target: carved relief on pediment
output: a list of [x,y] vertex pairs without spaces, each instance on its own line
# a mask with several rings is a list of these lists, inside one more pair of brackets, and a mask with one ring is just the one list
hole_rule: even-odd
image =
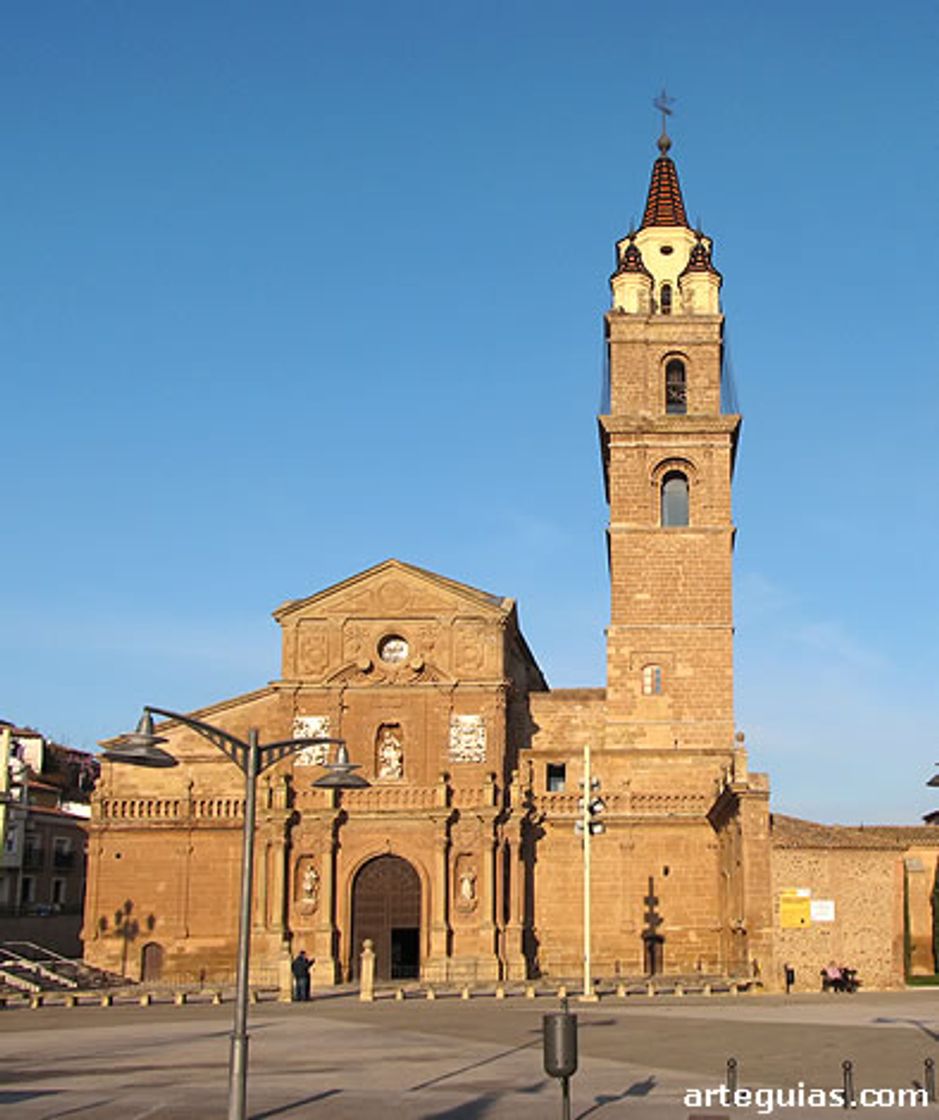
[[357,661],[366,656],[366,648],[369,643],[371,627],[365,623],[359,620],[352,619],[345,622],[342,631],[342,638],[343,658],[348,661]]
[[316,676],[321,675],[328,665],[329,659],[329,623],[324,619],[304,618],[299,621],[296,630],[296,671],[299,676],[309,675]]
[[365,658],[355,663],[345,665],[326,680],[328,684],[367,686],[374,687],[423,683],[451,683],[452,678],[438,667],[427,663],[420,656],[405,662],[386,663]]
[[414,596],[414,589],[410,582],[394,575],[381,581],[376,590],[377,601],[384,610],[390,613],[398,613],[406,609],[412,601]]
[[492,668],[492,653],[494,649],[496,636],[492,626],[486,624],[484,619],[457,619],[454,625],[454,669],[457,675],[474,675]]

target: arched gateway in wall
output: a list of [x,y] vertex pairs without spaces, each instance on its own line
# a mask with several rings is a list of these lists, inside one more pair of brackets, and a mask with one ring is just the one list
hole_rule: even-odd
[[406,979],[420,977],[421,885],[417,872],[407,860],[394,855],[383,855],[370,860],[360,868],[354,879],[352,895],[352,971],[357,976],[359,968],[359,957],[364,939],[371,939],[374,946],[377,979]]

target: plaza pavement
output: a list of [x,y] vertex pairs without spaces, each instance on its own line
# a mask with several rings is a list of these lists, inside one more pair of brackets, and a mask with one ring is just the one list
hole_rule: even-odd
[[[558,1007],[556,999],[383,999],[369,1005],[347,994],[298,1005],[263,1003],[250,1008],[249,1116],[256,1120],[512,1120],[560,1118],[560,1091],[542,1070],[541,1016]],[[729,1055],[738,1058],[740,1086],[835,1088],[841,1084],[841,1060],[853,1059],[857,1088],[910,1088],[922,1082],[924,1058],[939,1058],[939,994],[927,990],[883,994],[607,999],[596,1005],[570,1004],[579,1017],[580,1068],[572,1083],[574,1120],[687,1119],[689,1115],[748,1117],[760,1115],[756,1108],[690,1107],[682,1100],[687,1089],[719,1086]],[[225,1117],[231,1004],[0,1009],[0,1112],[15,1120],[211,1120]],[[863,1110],[871,1117],[939,1115],[937,1106]],[[774,1108],[774,1115],[789,1118],[838,1116],[840,1109]]]

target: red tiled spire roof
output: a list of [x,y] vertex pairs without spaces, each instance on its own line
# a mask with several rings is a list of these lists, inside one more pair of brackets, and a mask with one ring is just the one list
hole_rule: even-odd
[[676,167],[672,159],[667,154],[672,144],[664,130],[658,142],[661,155],[656,160],[653,167],[651,181],[641,228],[653,226],[689,226],[685,211]]
[[681,274],[682,276],[690,272],[709,272],[720,276],[712,262],[709,250],[700,231],[697,231],[697,240],[691,251],[688,263]]
[[617,271],[618,273],[631,272],[651,275],[645,265],[640,251],[634,240],[634,235],[630,234],[628,243],[622,254]]

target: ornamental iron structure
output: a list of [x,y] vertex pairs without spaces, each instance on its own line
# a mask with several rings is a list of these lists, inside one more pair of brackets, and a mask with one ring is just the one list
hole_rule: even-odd
[[183,714],[147,705],[135,731],[120,737],[116,744],[102,753],[108,761],[151,768],[166,768],[178,765],[178,760],[158,745],[169,740],[155,733],[153,716],[157,715],[187,726],[208,740],[234,762],[245,776],[245,804],[242,843],[242,864],[236,980],[236,994],[229,1066],[228,1120],[245,1120],[248,1060],[247,1016],[256,803],[257,778],[264,770],[308,746],[336,744],[336,761],[323,764],[328,773],[313,783],[315,787],[332,789],[363,788],[371,783],[354,772],[359,766],[350,762],[344,739],[329,737],[297,737],[261,745],[257,729],[249,729],[247,741],[212,725]]

